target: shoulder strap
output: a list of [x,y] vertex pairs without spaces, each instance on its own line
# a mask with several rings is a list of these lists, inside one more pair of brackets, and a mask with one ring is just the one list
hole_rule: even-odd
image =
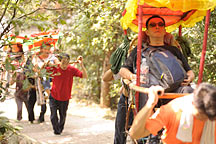
[[[145,53],[144,51],[145,55],[146,56],[147,56],[151,54],[153,52],[158,50],[163,51],[167,50],[162,47],[154,48],[156,47],[149,46],[144,49]],[[148,49],[148,50],[147,51],[147,49]]]

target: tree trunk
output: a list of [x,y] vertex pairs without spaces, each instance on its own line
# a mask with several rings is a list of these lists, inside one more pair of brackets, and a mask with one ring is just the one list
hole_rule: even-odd
[[[102,79],[101,86],[100,103],[100,106],[103,107],[110,107],[110,94],[109,96],[110,87],[111,83],[109,82],[104,82]],[[103,75],[106,71],[110,69],[109,58],[110,60],[110,54],[108,54],[105,56],[105,60],[103,66],[103,70],[102,77]]]

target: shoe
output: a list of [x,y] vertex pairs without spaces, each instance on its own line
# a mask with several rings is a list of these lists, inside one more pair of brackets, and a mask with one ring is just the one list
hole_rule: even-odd
[[38,119],[37,122],[39,123],[43,123],[45,121],[43,120]]
[[32,123],[33,125],[34,121],[29,121],[31,125]]
[[23,119],[21,118],[17,118],[17,121],[21,121]]
[[54,131],[55,136],[56,135],[60,135],[62,133]]

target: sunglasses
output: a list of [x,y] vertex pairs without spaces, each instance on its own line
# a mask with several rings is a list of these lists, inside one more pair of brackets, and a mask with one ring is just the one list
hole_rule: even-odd
[[152,27],[156,27],[158,25],[160,27],[164,27],[166,25],[162,22],[158,22],[160,23],[150,23],[149,26]]

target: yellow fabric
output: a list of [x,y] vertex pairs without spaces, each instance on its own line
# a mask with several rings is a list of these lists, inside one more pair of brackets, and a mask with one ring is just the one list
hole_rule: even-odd
[[[124,30],[129,28],[134,31],[137,32],[138,32],[138,26],[132,23],[133,20],[137,18],[136,17],[138,5],[137,6],[138,1],[139,1],[139,4],[142,5],[145,3],[152,6],[157,7],[166,7],[174,11],[180,10],[183,12],[196,9],[197,10],[194,14],[190,16],[190,18],[185,21],[181,21],[173,25],[166,27],[167,31],[170,32],[174,30],[180,25],[181,25],[184,27],[191,27],[195,25],[195,23],[202,20],[206,14],[207,10],[211,9],[212,11],[216,6],[216,0],[133,0],[128,0],[126,4],[126,8],[125,8],[127,12],[125,14],[121,19],[121,24]],[[143,30],[145,30],[144,27]]]

